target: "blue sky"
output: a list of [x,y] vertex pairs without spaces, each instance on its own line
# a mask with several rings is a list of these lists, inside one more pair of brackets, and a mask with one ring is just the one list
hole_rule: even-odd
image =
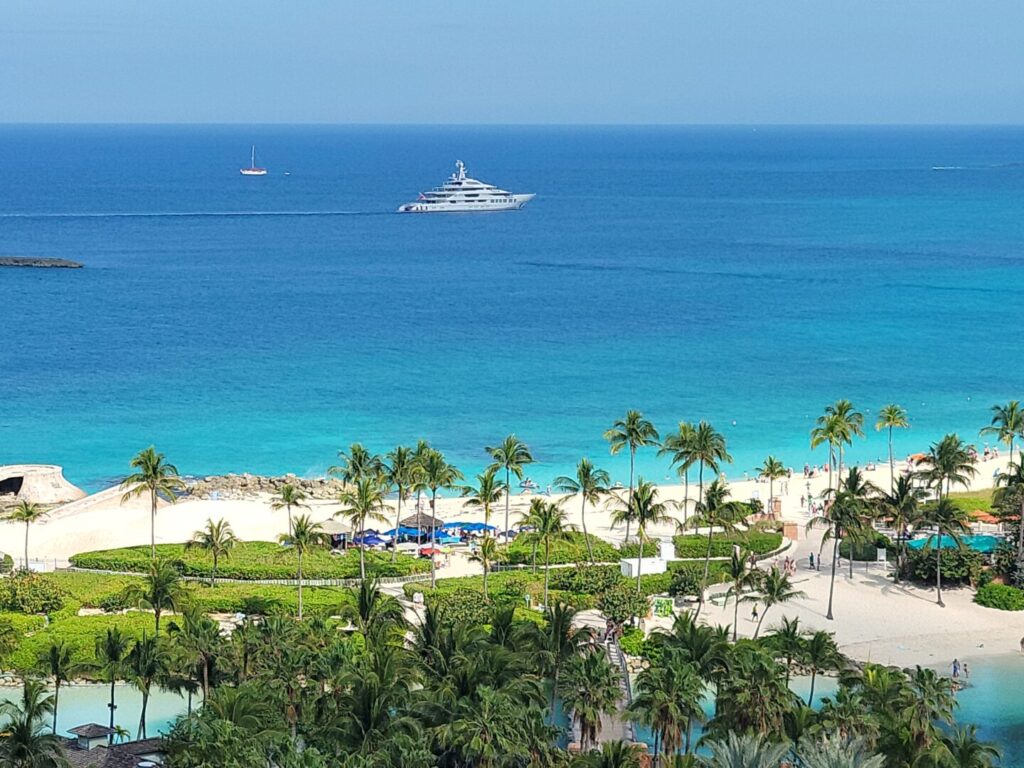
[[1024,1],[922,0],[574,0],[417,0],[246,0],[129,0],[4,0],[0,6],[0,122],[665,123],[1024,123]]

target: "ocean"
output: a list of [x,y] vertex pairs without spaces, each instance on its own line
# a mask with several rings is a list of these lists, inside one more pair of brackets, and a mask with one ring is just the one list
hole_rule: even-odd
[[[426,437],[469,475],[486,465],[485,447],[513,431],[530,445],[538,461],[527,473],[543,485],[587,455],[626,482],[628,457],[610,457],[601,433],[629,408],[640,409],[664,431],[684,420],[708,419],[726,435],[734,459],[727,476],[747,474],[770,452],[796,468],[826,458],[809,450],[808,431],[826,403],[848,397],[873,420],[878,407],[893,400],[908,408],[913,428],[895,435],[898,455],[922,449],[950,430],[977,444],[991,404],[1024,396],[1024,340],[1018,328],[1024,302],[1024,128],[0,126],[0,255],[67,257],[87,264],[83,270],[0,269],[0,461],[61,463],[71,481],[95,490],[125,474],[131,455],[153,443],[187,475],[230,472],[321,474],[355,440],[379,452]],[[447,177],[460,158],[474,177],[538,197],[519,213],[437,216],[394,214],[396,208]],[[848,451],[854,462],[885,456],[885,436],[872,429]],[[657,481],[672,475],[666,462],[647,449],[638,456],[638,472]],[[252,143],[267,177],[241,177]]]

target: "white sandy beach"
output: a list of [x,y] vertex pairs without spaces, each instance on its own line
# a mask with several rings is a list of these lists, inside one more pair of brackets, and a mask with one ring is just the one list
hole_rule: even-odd
[[[829,587],[829,563],[827,555],[820,571],[809,571],[806,555],[818,551],[821,532],[802,533],[809,515],[800,502],[810,484],[812,494],[818,498],[828,484],[827,474],[807,481],[798,470],[788,482],[775,481],[775,494],[782,499],[782,519],[799,523],[801,536],[789,552],[799,563],[795,584],[807,596],[772,610],[762,632],[783,616],[798,616],[808,628],[833,630],[842,649],[857,659],[899,664],[942,664],[951,658],[1017,652],[1024,629],[1024,615],[982,608],[973,603],[971,590],[950,590],[945,594],[946,608],[936,606],[933,590],[893,585],[878,566],[858,564],[851,580],[844,563],[836,577],[834,621],[824,619]],[[62,564],[73,553],[99,549],[150,543],[148,499],[135,499],[123,504],[115,489],[57,509],[46,522],[32,526],[29,557]],[[269,497],[249,500],[189,500],[161,505],[157,517],[157,543],[182,542],[209,519],[228,519],[240,539],[273,541],[286,527],[284,512],[270,509]],[[607,540],[621,541],[624,531],[610,527],[611,511],[601,508],[587,510],[588,531]],[[438,498],[438,516],[446,520],[482,521],[482,513],[465,508],[461,497]],[[19,558],[23,548],[24,528],[15,524],[0,526],[0,549]],[[729,481],[733,499],[768,498],[768,482]],[[980,462],[972,490],[992,487],[994,473],[1006,459]],[[438,572],[443,577],[477,572],[478,566],[457,555],[450,566]],[[704,613],[711,622],[732,623],[732,607],[709,603]],[[309,511],[315,520],[327,520],[339,508],[336,502],[313,502]],[[867,474],[878,487],[889,487],[889,466],[881,465]],[[660,486],[661,499],[681,501],[685,492],[682,485]],[[749,603],[740,607],[739,631],[745,635],[753,632]],[[530,496],[518,495],[511,498],[512,522],[529,506]],[[579,497],[564,500],[570,522],[580,525]],[[492,513],[492,523],[503,526],[504,504],[499,504]],[[674,533],[669,525],[648,532],[655,537]],[[403,507],[402,517],[413,512],[412,501]],[[690,499],[696,495],[696,484],[690,484]],[[390,528],[394,519],[379,527]],[[898,461],[897,472],[905,465]]]

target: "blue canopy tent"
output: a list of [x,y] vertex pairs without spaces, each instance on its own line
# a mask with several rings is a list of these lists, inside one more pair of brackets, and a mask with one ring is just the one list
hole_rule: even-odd
[[401,526],[396,529],[392,529],[385,531],[382,535],[394,537],[395,536],[404,537],[402,536],[415,537],[421,535],[420,529],[406,526]]
[[364,534],[353,538],[353,543],[358,545],[370,547],[379,546],[385,544],[386,541],[374,533],[366,533]]
[[462,538],[445,533],[439,533],[434,538],[434,542],[438,544],[458,544],[462,543]]

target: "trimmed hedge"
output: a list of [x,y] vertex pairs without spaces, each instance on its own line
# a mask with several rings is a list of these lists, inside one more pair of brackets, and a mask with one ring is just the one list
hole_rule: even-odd
[[1012,586],[995,583],[990,583],[979,588],[974,598],[975,602],[985,607],[1007,611],[1019,611],[1024,610],[1024,591]]
[[[783,538],[782,533],[748,530],[750,531],[726,534],[720,533],[712,535],[711,557],[731,557],[735,544],[744,547],[753,553],[761,555],[771,552],[782,546]],[[707,555],[707,535],[693,534],[674,536],[676,557],[692,559],[703,558]]]
[[[297,558],[293,550],[272,542],[238,542],[228,556],[220,558],[218,565],[218,577],[234,579],[296,579]],[[148,545],[76,554],[70,558],[72,566],[84,569],[144,573],[149,569],[151,557]],[[359,556],[355,549],[343,555],[332,555],[327,549],[313,549],[303,556],[303,576],[307,579],[346,579],[359,577]],[[168,560],[185,576],[210,577],[212,569],[212,559],[201,550],[186,550],[184,544],[165,544],[156,546],[157,556]],[[367,574],[383,577],[408,575],[429,571],[429,561],[400,553],[392,564],[390,554],[368,551],[365,555]]]
[[868,541],[844,539],[840,542],[839,553],[841,557],[849,559],[851,547],[853,551],[853,560],[861,562],[873,562],[877,560],[877,548],[885,548],[890,556],[895,553],[895,544],[883,534],[876,532],[873,538]]
[[[594,558],[597,562],[610,563],[618,562],[622,557],[635,557],[638,547],[635,543],[627,545],[621,550],[610,543],[591,534],[586,537],[580,532],[568,533],[568,539],[553,541],[551,545],[550,564],[555,565],[589,562],[589,556],[586,539],[589,538]],[[523,535],[512,540],[506,551],[506,563],[520,565],[533,563],[533,543]],[[644,547],[644,551],[647,556],[655,556],[657,552],[657,543],[647,542]],[[538,543],[536,557],[538,567],[544,566],[544,555],[543,546]]]

